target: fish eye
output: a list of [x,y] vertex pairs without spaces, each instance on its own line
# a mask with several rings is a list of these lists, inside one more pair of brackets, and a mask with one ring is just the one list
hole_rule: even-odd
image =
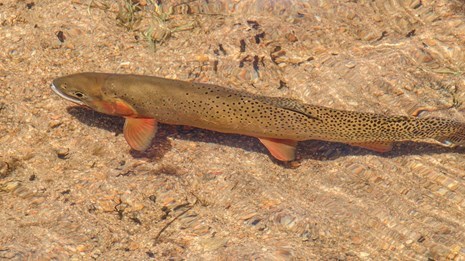
[[83,98],[85,95],[81,92],[77,91],[73,93],[75,94],[74,95],[79,98]]

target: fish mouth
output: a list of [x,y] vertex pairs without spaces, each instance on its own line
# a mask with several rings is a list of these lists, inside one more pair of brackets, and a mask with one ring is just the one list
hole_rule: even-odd
[[61,97],[69,101],[76,103],[80,105],[84,105],[84,103],[80,100],[76,98],[69,96],[65,94],[60,90],[52,83],[51,85],[51,89],[57,94]]

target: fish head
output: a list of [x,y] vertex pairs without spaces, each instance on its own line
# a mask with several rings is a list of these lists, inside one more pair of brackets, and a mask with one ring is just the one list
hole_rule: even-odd
[[112,74],[96,73],[78,73],[54,79],[51,86],[52,90],[61,97],[67,100],[77,104],[89,107],[94,110],[106,114],[120,116],[130,116],[135,114],[135,112],[131,106],[121,100],[114,97],[111,97],[103,92],[105,82]]
[[94,102],[98,100],[102,100],[101,85],[102,87],[103,80],[101,76],[97,74],[89,73],[80,73],[66,76],[54,79],[51,86],[52,90],[61,97],[67,100],[75,103],[81,105],[85,105],[92,108]]

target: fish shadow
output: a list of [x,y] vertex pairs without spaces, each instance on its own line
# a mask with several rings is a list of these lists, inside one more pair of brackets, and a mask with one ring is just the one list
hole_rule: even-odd
[[[196,142],[213,143],[225,146],[239,148],[246,151],[267,154],[273,162],[288,168],[288,165],[273,158],[257,138],[242,135],[232,134],[226,134],[218,132],[190,127],[159,124],[157,133],[149,149],[143,152],[133,150],[129,151],[134,158],[144,158],[155,161],[163,158],[166,153],[171,150],[172,146],[168,138],[173,137],[177,139],[187,140]],[[320,141],[316,140],[300,141],[297,148],[297,154],[298,160],[306,160],[329,161],[335,160],[341,157],[352,156],[377,155],[382,157],[391,158],[399,157],[409,155],[425,155],[449,153],[453,152],[465,154],[465,147],[459,147],[453,149],[432,144],[425,143],[409,142],[396,143],[392,151],[384,153],[380,153],[361,148],[348,145],[341,143]],[[86,125],[103,129],[115,133],[115,136],[121,136],[124,124],[124,118],[100,113],[85,107],[75,106],[67,108],[68,113]]]

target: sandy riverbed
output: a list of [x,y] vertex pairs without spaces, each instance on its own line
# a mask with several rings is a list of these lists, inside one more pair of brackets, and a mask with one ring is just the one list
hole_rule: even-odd
[[254,138],[162,125],[151,149],[144,154],[131,151],[121,135],[123,120],[105,116],[71,104],[51,92],[49,85],[55,77],[82,71],[133,73],[212,83],[271,96],[292,97],[309,103],[337,108],[388,114],[406,115],[419,106],[449,109],[427,114],[465,121],[462,104],[465,100],[464,61],[465,26],[463,1],[381,1],[207,1],[193,1],[175,6],[171,15],[168,7],[182,1],[162,1],[163,12],[155,13],[151,1],[132,1],[140,6],[120,6],[112,1],[61,0],[25,1],[3,0],[0,7],[0,259],[99,259],[104,260],[257,259],[261,260],[322,259],[354,260],[359,259],[465,259],[465,150],[411,143],[396,144],[393,151],[383,155],[342,144],[314,141],[302,142],[298,149],[301,166],[295,169],[285,167],[270,158],[266,150]]

